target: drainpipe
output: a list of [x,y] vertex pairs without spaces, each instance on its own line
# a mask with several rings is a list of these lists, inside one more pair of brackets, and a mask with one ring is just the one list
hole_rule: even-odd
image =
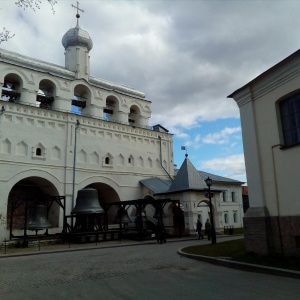
[[163,170],[164,170],[171,180],[172,182],[173,180],[173,179],[166,169],[164,167],[162,163],[162,143],[161,136],[158,136],[158,137],[160,141],[160,163]]
[[278,192],[277,175],[275,162],[274,155],[274,148],[281,147],[284,145],[278,144],[271,146],[272,154],[272,159],[273,169],[275,188],[276,199],[277,213],[277,221],[278,225],[280,242],[281,250],[281,255],[284,256],[283,244],[282,239],[282,234],[280,222],[279,216],[280,218],[280,209],[278,197]]
[[[74,148],[74,153],[73,170],[73,175],[72,192],[72,204],[71,211],[73,210],[74,206],[75,199],[74,195],[75,189],[75,180],[76,162],[76,157],[77,139],[77,131],[80,125],[80,122],[77,120],[75,127],[75,131]],[[72,219],[72,228],[73,226],[73,217]]]
[[[1,116],[5,113],[5,109],[3,105],[0,111],[0,116]],[[0,121],[0,137],[2,137],[1,130],[1,118]]]

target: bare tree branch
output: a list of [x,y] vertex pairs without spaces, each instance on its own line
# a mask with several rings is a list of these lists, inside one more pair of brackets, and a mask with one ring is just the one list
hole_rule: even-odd
[[[29,8],[35,11],[35,9],[40,9],[40,4],[43,2],[41,1],[45,1],[49,3],[53,12],[54,13],[55,13],[54,6],[57,2],[56,0],[18,0],[18,1],[14,3],[20,8],[25,9]],[[10,34],[10,31],[8,30],[4,27],[2,31],[1,33],[0,31],[0,44],[3,42],[5,42],[9,39],[13,37],[16,34]]]
[[[18,1],[14,3],[19,7],[25,9],[29,8],[35,11],[36,7],[38,9],[40,9],[40,5],[42,1],[43,0],[18,0]],[[54,9],[54,5],[58,2],[55,0],[44,0],[46,1],[50,4],[52,9],[53,13],[55,12]]]
[[5,41],[6,41],[14,36],[14,34],[12,35],[10,35],[10,31],[9,31],[4,27],[1,33],[0,34],[0,44]]

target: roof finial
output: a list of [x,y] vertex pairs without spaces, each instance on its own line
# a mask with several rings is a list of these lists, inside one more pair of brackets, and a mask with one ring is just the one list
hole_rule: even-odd
[[185,150],[186,152],[185,157],[187,158],[188,157],[187,148],[186,146],[181,146],[181,150]]
[[71,6],[77,9],[77,15],[76,13],[77,22],[77,26],[79,26],[78,21],[80,17],[79,11],[84,12],[83,10],[79,8],[79,3],[77,0],[77,6],[75,6],[72,4]]

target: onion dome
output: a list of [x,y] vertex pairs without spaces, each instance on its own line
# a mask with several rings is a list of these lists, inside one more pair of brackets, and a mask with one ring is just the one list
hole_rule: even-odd
[[75,28],[72,28],[67,31],[64,35],[62,39],[62,44],[66,50],[69,46],[79,46],[86,47],[90,52],[91,48],[92,50],[93,44],[92,40],[87,32],[83,30],[77,25]]

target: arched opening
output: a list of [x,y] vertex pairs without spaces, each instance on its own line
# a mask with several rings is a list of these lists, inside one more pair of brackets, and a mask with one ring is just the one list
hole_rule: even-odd
[[173,203],[171,203],[168,207],[168,216],[172,216],[173,218],[174,230],[173,235],[176,236],[182,236],[186,234],[185,229],[185,225],[184,208],[180,203],[179,207],[177,204]]
[[135,126],[139,126],[140,124],[140,119],[141,113],[139,107],[136,105],[132,105],[130,108],[129,116],[128,117],[128,121],[129,125]]
[[59,222],[60,206],[55,202],[52,203],[51,206],[47,207],[47,199],[51,196],[58,196],[58,192],[52,183],[47,180],[43,178],[37,177],[29,177],[21,180],[13,186],[10,192],[8,197],[7,212],[7,227],[12,229],[13,231],[18,230],[24,230],[25,226],[27,226],[26,222],[31,218],[30,213],[32,212],[32,208],[36,205],[40,205],[45,206],[49,209],[46,217],[51,225],[54,227],[59,227]]
[[42,149],[41,148],[37,148],[36,151],[36,156],[41,156],[42,154]]
[[36,106],[38,107],[47,109],[51,108],[55,96],[56,88],[53,82],[49,81],[51,80],[43,79],[45,80],[41,80],[39,84],[39,90],[37,94],[36,102]]
[[117,97],[112,96],[108,96],[106,99],[105,107],[103,109],[103,116],[105,120],[110,121],[117,121],[118,119],[119,106]]
[[2,101],[17,102],[19,99],[21,94],[20,93],[21,90],[23,85],[23,82],[20,76],[16,74],[9,74],[5,76],[4,80],[4,84],[2,85],[1,98]]
[[[104,183],[101,183],[97,182],[99,183],[94,183],[87,186],[85,187],[88,188],[93,188],[97,190],[98,194],[98,200],[102,208],[104,208],[107,204],[120,201],[120,198],[116,191],[110,186]],[[117,214],[117,208],[113,206],[111,206],[107,214],[107,220],[108,224],[113,224]]]
[[72,101],[71,112],[77,114],[81,115],[80,114],[85,112],[85,108],[90,106],[91,100],[91,94],[90,90],[84,85],[80,84],[75,87],[74,92],[73,100]]

